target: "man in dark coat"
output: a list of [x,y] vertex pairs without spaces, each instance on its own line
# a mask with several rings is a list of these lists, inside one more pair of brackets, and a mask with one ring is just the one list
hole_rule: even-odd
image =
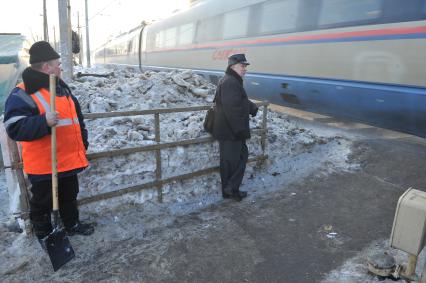
[[215,119],[213,131],[213,137],[219,141],[220,157],[220,171],[222,187],[222,194],[223,198],[231,198],[235,200],[240,201],[247,196],[247,192],[239,190],[244,174],[248,157],[248,151],[245,140],[250,138],[249,117],[249,113],[253,116],[257,115],[258,108],[254,103],[249,100],[243,86],[243,78],[249,64],[246,59],[244,54],[234,54],[228,58],[228,66],[225,75],[220,81],[218,85],[215,100],[216,106]]
[[[60,55],[45,41],[40,41],[33,44],[29,50],[31,66],[24,70],[22,75],[23,83],[13,89],[5,104],[4,124],[10,139],[21,142],[23,150],[24,168],[31,183],[30,218],[35,235],[41,240],[48,236],[53,228],[51,224],[50,213],[52,206],[52,190],[50,141],[51,127],[58,127],[58,131],[71,138],[64,140],[64,135],[58,135],[57,142],[57,148],[62,154],[58,154],[58,181],[59,211],[66,230],[69,235],[90,235],[95,231],[92,224],[80,222],[77,204],[77,196],[79,189],[77,174],[84,170],[87,166],[85,151],[89,145],[83,116],[77,98],[73,96],[69,87],[61,78]],[[56,112],[50,112],[50,106],[47,97],[49,89],[49,74],[53,74],[58,78],[56,89]]]

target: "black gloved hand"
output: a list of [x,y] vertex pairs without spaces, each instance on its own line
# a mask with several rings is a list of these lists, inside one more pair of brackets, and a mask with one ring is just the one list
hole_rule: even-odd
[[257,115],[257,111],[259,111],[259,107],[257,107],[257,105],[253,103],[250,105],[250,113],[252,117],[256,116]]
[[251,113],[252,117],[255,117],[256,116],[259,109],[256,105],[254,109],[253,108]]

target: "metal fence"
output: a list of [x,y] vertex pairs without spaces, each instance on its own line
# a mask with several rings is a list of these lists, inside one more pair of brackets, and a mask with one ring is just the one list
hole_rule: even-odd
[[[170,183],[174,181],[185,180],[212,173],[219,170],[218,166],[207,168],[189,173],[166,178],[162,178],[162,167],[161,150],[179,146],[186,146],[204,143],[214,142],[214,139],[210,136],[203,137],[170,142],[161,142],[160,137],[160,115],[182,112],[191,112],[208,110],[211,106],[200,106],[132,111],[97,113],[88,113],[84,114],[85,119],[100,119],[118,117],[144,115],[154,115],[155,137],[156,144],[129,148],[110,150],[86,154],[89,160],[125,155],[140,152],[147,152],[154,151],[156,163],[155,176],[155,181],[148,182],[126,187],[120,188],[116,190],[82,198],[78,200],[79,205],[86,204],[119,196],[140,191],[144,189],[156,187],[158,194],[158,201],[162,203],[163,195],[162,188],[164,184]],[[15,216],[24,219],[28,223],[29,199],[29,184],[22,169],[22,162],[17,143],[8,138],[3,124],[0,133],[0,137],[7,182],[10,194],[13,188],[20,190],[20,198],[19,202],[20,210]],[[267,122],[268,102],[257,102],[256,104],[263,109],[261,128],[252,130],[252,134],[258,134],[262,137],[260,139],[262,154],[249,158],[248,162],[258,161],[262,162],[269,157],[265,154],[266,148]]]
[[[212,106],[195,106],[193,107],[188,107],[131,111],[118,112],[98,113],[90,113],[84,115],[86,119],[94,119],[143,115],[154,115],[155,137],[156,144],[122,149],[110,150],[87,154],[88,160],[93,160],[101,158],[118,156],[140,152],[144,152],[155,151],[156,167],[155,172],[156,177],[154,181],[122,188],[109,192],[99,194],[79,199],[79,204],[85,204],[114,197],[129,193],[137,192],[144,189],[155,187],[157,188],[158,201],[162,202],[162,185],[176,181],[190,179],[199,176],[213,173],[219,169],[218,166],[207,168],[189,173],[166,178],[162,178],[162,169],[161,150],[174,147],[213,142],[214,140],[211,136],[170,142],[161,142],[160,137],[160,114],[165,114],[183,112],[191,112],[207,110]],[[267,155],[265,154],[266,146],[267,118],[268,105],[267,101],[255,103],[260,107],[263,107],[262,128],[251,131],[255,134],[261,134],[261,142],[262,154],[249,159],[248,162],[267,160]]]

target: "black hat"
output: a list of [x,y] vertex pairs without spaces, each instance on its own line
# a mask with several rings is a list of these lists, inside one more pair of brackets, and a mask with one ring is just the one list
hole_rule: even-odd
[[51,46],[48,42],[44,41],[38,41],[31,46],[29,50],[30,58],[29,62],[32,64],[41,62],[45,62],[56,59],[60,58],[60,56]]
[[250,64],[246,59],[245,54],[233,54],[235,55],[231,55],[228,59],[228,67],[239,63],[246,65],[250,65]]

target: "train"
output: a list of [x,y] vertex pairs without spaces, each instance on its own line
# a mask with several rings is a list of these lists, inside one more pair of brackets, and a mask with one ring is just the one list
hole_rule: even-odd
[[3,112],[4,106],[5,101],[10,92],[15,86],[20,75],[27,65],[28,57],[23,47],[25,39],[25,37],[18,33],[0,33],[0,112]]
[[267,100],[271,103],[399,131],[426,138],[426,0],[232,0],[199,0],[189,8],[162,20],[148,24],[144,23],[100,47],[95,53],[95,64],[115,64],[137,66],[142,70],[157,70],[190,69],[215,83],[224,75],[228,56],[237,53],[245,53],[251,64],[244,80],[244,84],[249,97],[258,100]]

